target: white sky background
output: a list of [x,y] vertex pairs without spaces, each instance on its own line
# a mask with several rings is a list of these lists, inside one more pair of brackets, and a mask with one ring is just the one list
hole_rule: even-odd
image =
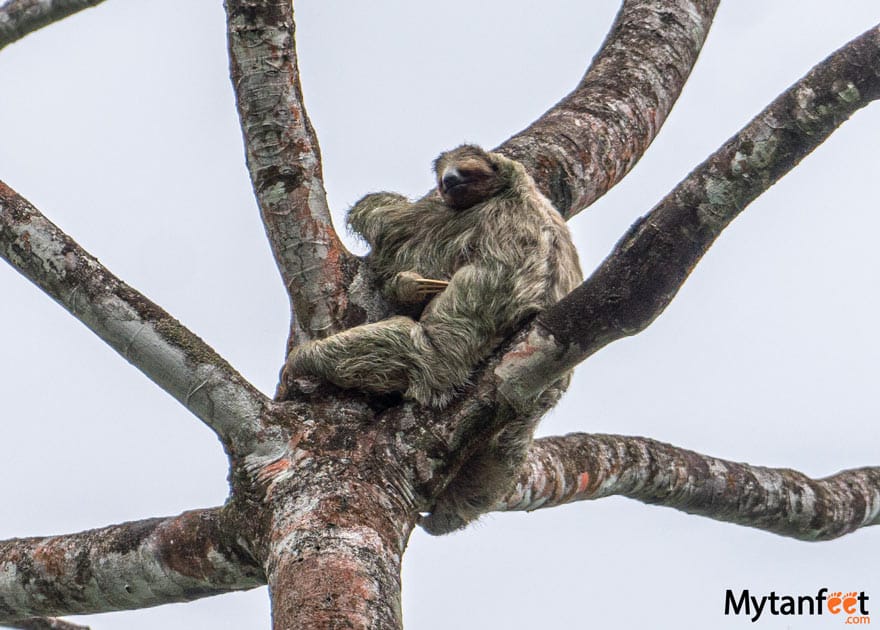
[[[0,51],[0,176],[113,271],[187,324],[264,391],[272,391],[283,356],[288,307],[252,198],[227,70],[221,1],[111,0]],[[749,207],[712,248],[672,305],[646,332],[608,347],[579,368],[567,397],[541,426],[543,435],[585,431],[645,435],[712,455],[756,464],[791,467],[816,477],[880,461],[876,367],[880,338],[877,328],[877,193],[880,104],[858,114],[792,173]],[[404,611],[406,628],[745,628],[750,621],[722,615],[725,588],[800,595],[825,588],[866,591],[875,621],[880,617],[880,528],[863,530],[837,541],[809,544],[618,498],[533,513],[491,516],[462,533],[436,540],[416,531],[404,561]],[[362,194],[382,188],[419,196],[431,186],[430,162],[436,154],[467,139],[491,148],[528,124],[575,86],[610,25],[619,2],[495,0],[442,2],[308,0],[297,4],[297,34],[306,103],[321,140],[328,193],[338,218]],[[9,267],[0,267],[0,538],[61,533],[220,504],[226,495],[226,460],[209,430]],[[586,272],[598,264],[629,225],[765,105],[818,61],[880,19],[878,0],[832,3],[822,0],[735,0],[723,5],[690,82],[659,138],[627,180],[571,223]],[[268,598],[264,589],[187,604],[87,618],[94,629],[268,628]],[[763,617],[762,628],[828,628],[842,619]]]

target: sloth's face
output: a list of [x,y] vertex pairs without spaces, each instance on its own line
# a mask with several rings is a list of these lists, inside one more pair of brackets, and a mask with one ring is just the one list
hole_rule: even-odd
[[457,210],[465,210],[494,196],[503,188],[503,182],[499,174],[497,165],[493,163],[488,155],[479,148],[466,145],[441,155],[435,165],[438,181],[438,191],[448,207]]

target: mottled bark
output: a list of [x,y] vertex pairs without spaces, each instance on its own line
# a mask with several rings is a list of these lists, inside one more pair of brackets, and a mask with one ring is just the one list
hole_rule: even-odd
[[226,0],[231,77],[236,93],[249,170],[266,231],[290,298],[295,321],[291,326],[291,345],[295,331],[299,331],[302,340],[324,337],[349,327],[346,317],[348,298],[345,290],[354,272],[353,258],[341,243],[333,227],[324,188],[320,153],[317,138],[304,107],[295,47],[292,0]]
[[32,32],[82,10],[99,4],[105,0],[10,0],[0,7],[0,49],[22,38]]
[[598,199],[624,177],[638,161],[660,130],[686,82],[706,38],[718,5],[718,0],[626,0],[600,50],[576,89],[526,129],[503,143],[497,150],[525,165],[540,187],[564,216],[571,217]]
[[110,346],[214,430],[229,450],[236,444],[243,446],[255,439],[260,430],[259,418],[268,399],[242,377],[208,345],[158,306],[118,279],[12,189],[0,181],[0,256],[8,262],[105,341]]
[[253,484],[249,492],[260,507],[261,519],[254,546],[269,579],[274,628],[400,628],[400,569],[402,556],[419,509],[425,509],[414,488],[416,460],[423,457],[421,443],[443,450],[430,431],[396,408],[378,416],[375,409],[363,395],[327,396],[325,391],[316,391],[310,400],[314,421],[288,423],[282,413],[277,416],[277,428],[288,436],[278,456],[250,457],[245,467]]
[[140,608],[175,602],[188,601],[225,592],[248,589],[265,584],[265,578],[261,568],[239,544],[237,532],[226,530],[220,509],[187,512],[175,517],[132,522],[65,536],[17,539],[0,542],[0,622],[19,620],[35,616],[61,614],[82,614]]
[[817,541],[840,537],[864,526],[880,524],[880,466],[843,471],[823,479],[814,480],[795,470],[753,466],[721,460],[646,438],[595,434],[571,434],[566,436],[540,439],[534,443],[514,489],[498,506],[497,510],[533,510],[578,501],[621,495],[648,503],[676,508],[685,512],[756,528],[804,540]]
[[273,627],[277,630],[296,628],[373,628],[393,629],[402,627],[400,574],[403,552],[414,522],[412,505],[402,504],[399,498],[380,489],[378,485],[349,480],[340,483],[335,479],[328,493],[310,490],[308,503],[294,498],[279,503],[272,529],[269,558],[266,568],[272,601]]
[[698,167],[665,198],[633,226],[585,283],[548,311],[541,314],[529,331],[524,332],[497,369],[503,395],[514,404],[531,399],[554,379],[612,341],[641,332],[665,309],[701,258],[724,228],[752,201],[795,166],[855,112],[880,96],[880,28],[875,27],[832,54],[784,93]]

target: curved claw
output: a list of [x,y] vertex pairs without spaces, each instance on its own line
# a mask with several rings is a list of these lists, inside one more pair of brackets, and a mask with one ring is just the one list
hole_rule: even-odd
[[395,298],[404,303],[418,303],[423,302],[444,291],[447,287],[449,283],[446,281],[428,278],[424,278],[415,271],[405,271],[397,274],[394,280],[391,284],[391,291]]
[[440,293],[448,287],[449,283],[450,282],[446,281],[425,278],[415,279],[416,291],[420,296],[436,295]]

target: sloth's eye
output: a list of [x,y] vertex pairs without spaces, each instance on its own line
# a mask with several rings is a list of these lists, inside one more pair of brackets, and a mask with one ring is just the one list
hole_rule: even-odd
[[486,173],[482,170],[471,168],[467,168],[463,169],[459,169],[459,173],[462,178],[469,181],[484,178],[486,177]]

